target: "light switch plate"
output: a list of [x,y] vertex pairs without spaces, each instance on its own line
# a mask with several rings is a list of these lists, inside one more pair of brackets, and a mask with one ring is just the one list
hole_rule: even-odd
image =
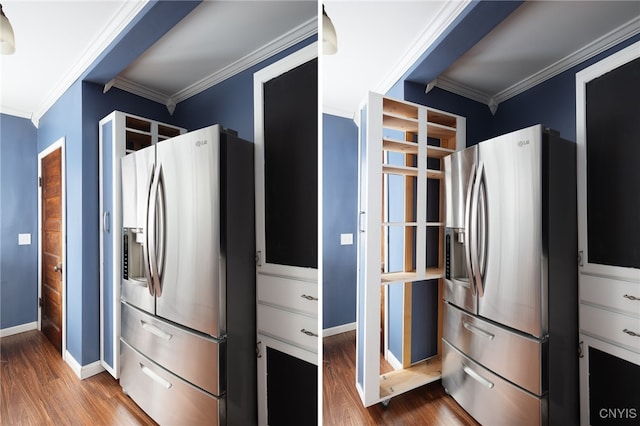
[[340,235],[340,241],[341,245],[353,245],[353,234],[351,233],[344,233]]
[[21,245],[30,245],[31,243],[31,234],[29,233],[25,233],[23,234],[19,234],[18,237],[18,244]]

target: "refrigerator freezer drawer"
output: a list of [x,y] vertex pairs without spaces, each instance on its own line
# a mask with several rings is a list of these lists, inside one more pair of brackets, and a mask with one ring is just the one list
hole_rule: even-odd
[[464,355],[443,340],[443,367],[442,383],[448,393],[470,414],[479,422],[484,425],[500,426],[527,425],[538,426],[547,424],[547,403],[546,396],[542,398],[537,397],[521,389],[487,370]]
[[547,384],[543,379],[542,369],[547,343],[521,335],[502,327],[493,324],[471,315],[445,302],[444,307],[444,324],[443,337],[455,347],[477,362],[501,376],[536,395],[541,395],[547,391]]
[[317,315],[318,309],[318,285],[315,283],[261,274],[260,279],[260,284],[257,288],[258,298],[259,301],[267,304],[280,306],[291,310],[303,312],[310,315]]
[[258,333],[286,341],[294,345],[313,352],[317,353],[318,340],[317,319],[276,308],[258,304]]
[[214,425],[225,424],[220,421],[225,412],[225,398],[219,399],[200,390],[162,368],[123,342],[121,346],[121,372],[120,383],[124,391],[151,417],[161,425],[187,424],[192,425]]
[[624,347],[637,353],[640,353],[640,319],[630,316],[583,304],[580,304],[580,331],[584,333],[610,342]]
[[138,351],[150,358],[155,362],[191,383],[215,395],[222,395],[225,391],[225,365],[224,361],[225,341],[218,342],[177,327],[162,320],[147,314],[123,303],[122,307],[121,334],[123,340]]

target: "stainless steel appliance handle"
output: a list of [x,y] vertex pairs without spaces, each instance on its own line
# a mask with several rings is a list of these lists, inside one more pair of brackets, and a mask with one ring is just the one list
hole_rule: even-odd
[[484,168],[483,164],[480,163],[477,170],[473,187],[471,199],[471,204],[469,222],[469,228],[470,240],[469,240],[471,264],[471,269],[473,273],[473,280],[476,291],[479,297],[483,297],[484,293],[480,268],[478,250],[478,209],[480,193],[480,188],[483,176]]
[[143,232],[147,233],[143,239],[144,243],[142,244],[143,250],[143,261],[145,269],[145,276],[147,283],[147,287],[149,292],[151,296],[155,295],[154,291],[152,270],[150,263],[150,254],[149,246],[150,242],[148,237],[150,228],[149,227],[149,212],[150,206],[151,194],[153,187],[154,168],[152,166],[150,173],[151,177],[150,184],[147,190],[147,205],[146,230],[139,230],[138,233]]
[[480,183],[478,197],[478,221],[479,229],[478,233],[479,241],[479,247],[478,270],[480,276],[480,280],[479,284],[481,293],[484,294],[485,290],[485,278],[488,250],[488,237],[490,231],[488,227],[488,212],[487,208],[486,181],[484,167],[483,165],[480,179]]
[[170,341],[173,336],[173,335],[153,325],[146,322],[147,321],[140,320],[141,326],[142,328],[151,333],[163,339],[168,341],[169,339]]
[[140,369],[141,367],[142,372],[154,381],[162,386],[167,389],[170,389],[173,385],[168,381],[158,375],[147,367],[145,366],[141,363],[139,363]]
[[149,261],[151,276],[151,284],[153,287],[153,291],[156,296],[159,296],[158,289],[157,250],[157,237],[156,233],[157,219],[157,198],[159,182],[159,168],[157,165],[154,173],[148,200],[147,221],[147,236]]
[[495,335],[480,328],[466,321],[462,321],[463,325],[463,327],[473,333],[485,338],[489,340],[494,340],[492,339],[496,336]]
[[157,286],[155,292],[157,296],[161,296],[162,292],[162,286],[165,257],[166,220],[165,188],[162,168],[160,165],[158,176],[157,205],[157,229],[156,227],[157,237],[155,255],[155,259],[157,272],[156,276],[157,280]]
[[477,381],[481,384],[490,389],[494,388],[494,383],[486,379],[476,372],[469,367],[464,365],[463,370],[467,375],[468,375]]
[[469,285],[466,287],[470,287],[474,296],[477,294],[476,287],[474,283],[472,266],[471,262],[470,245],[470,209],[473,192],[473,183],[475,179],[476,165],[474,162],[470,175],[467,187],[467,191],[465,199],[465,206],[464,239],[465,237],[464,248],[465,260]]

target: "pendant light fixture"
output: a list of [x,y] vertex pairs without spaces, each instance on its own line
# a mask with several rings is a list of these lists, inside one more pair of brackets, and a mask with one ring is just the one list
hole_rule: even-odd
[[4,13],[2,9],[2,5],[0,3],[0,54],[5,55],[12,55],[15,51],[15,39],[13,29],[8,19]]
[[323,42],[323,54],[328,55],[334,55],[337,51],[337,37],[335,29],[331,20],[326,13],[323,4],[323,17],[322,15],[323,23],[323,36],[322,34]]

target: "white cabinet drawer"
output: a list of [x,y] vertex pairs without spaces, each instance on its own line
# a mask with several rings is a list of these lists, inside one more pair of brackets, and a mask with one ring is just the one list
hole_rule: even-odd
[[260,274],[258,278],[257,292],[258,302],[281,307],[291,310],[301,312],[312,315],[317,315],[318,309],[318,288],[317,283],[302,281],[275,276]]
[[580,293],[581,301],[586,303],[600,305],[614,310],[631,314],[640,317],[640,284],[626,281],[622,281],[606,278],[598,277],[582,274],[580,278]]
[[280,339],[313,352],[317,354],[318,338],[318,333],[317,318],[309,317],[304,315],[298,314],[264,305],[258,305],[258,333]]
[[613,312],[583,304],[580,304],[580,324],[581,332],[625,347],[636,352],[640,353],[640,319],[630,316]]

